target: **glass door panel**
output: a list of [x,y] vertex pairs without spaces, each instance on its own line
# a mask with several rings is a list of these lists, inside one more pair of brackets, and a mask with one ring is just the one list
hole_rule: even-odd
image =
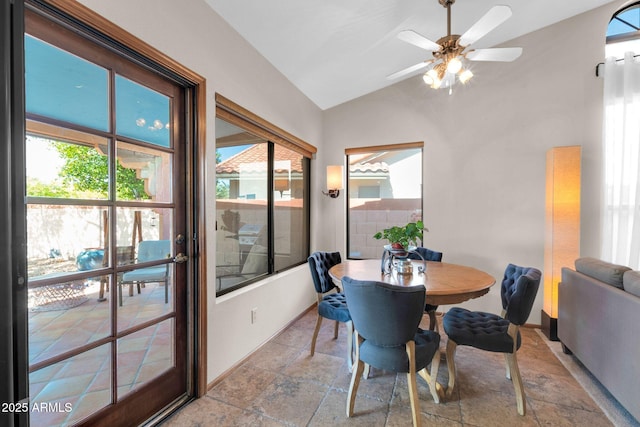
[[28,242],[28,277],[31,285],[35,285],[39,281],[49,279],[55,276],[61,276],[65,273],[76,273],[85,272],[109,266],[108,258],[104,257],[105,237],[109,234],[107,209],[101,207],[81,205],[70,205],[36,204],[27,204]]
[[82,349],[110,336],[111,332],[110,311],[110,306],[108,302],[100,300],[99,295],[101,283],[109,283],[109,276],[104,275],[89,278],[72,280],[64,279],[58,279],[54,282],[43,282],[39,284],[35,282],[29,286],[29,364],[36,365],[60,356],[66,353]]
[[115,76],[116,93],[116,134],[147,142],[164,147],[170,147],[170,101],[169,97],[119,75]]
[[[117,264],[122,267],[117,275],[118,330],[122,331],[172,312],[174,308],[174,282],[173,245],[172,241],[174,218],[172,209],[140,207],[138,208],[117,208],[117,249],[124,254],[133,253],[133,258],[122,257]],[[133,269],[127,267],[139,264],[145,266]]]
[[154,202],[170,202],[172,198],[172,168],[173,156],[169,153],[143,146],[138,146],[118,141],[117,146],[116,189],[116,200],[132,200]]
[[54,137],[29,133],[26,140],[26,159],[27,197],[38,197],[104,200],[108,199],[109,182],[108,161],[108,139],[101,137],[77,131],[66,131],[58,127],[32,121],[28,124],[31,131],[49,132],[60,137]]
[[[174,305],[173,288],[174,264],[164,264],[154,267],[149,267],[132,270],[119,274],[118,283],[118,331],[121,332],[150,321],[152,321],[172,312]],[[133,279],[145,279],[138,281]]]
[[172,318],[120,338],[117,343],[118,373],[118,397],[120,398],[137,389],[164,372],[175,366],[174,344],[175,340],[174,330],[176,326]]
[[108,70],[30,35],[25,35],[25,59],[26,109],[27,113],[31,113],[81,125],[103,131],[109,131],[109,74]]
[[112,403],[111,378],[111,356],[110,345],[103,345],[30,373],[30,425],[37,426],[70,425],[79,421],[96,411]]

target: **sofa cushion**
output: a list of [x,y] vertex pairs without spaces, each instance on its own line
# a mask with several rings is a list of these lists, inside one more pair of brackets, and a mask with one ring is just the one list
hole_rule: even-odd
[[640,297],[640,271],[626,271],[623,276],[623,289],[628,292],[636,296]]
[[594,278],[618,288],[623,289],[623,274],[627,271],[632,270],[628,267],[614,264],[594,258],[586,257],[576,259],[575,263],[576,271]]

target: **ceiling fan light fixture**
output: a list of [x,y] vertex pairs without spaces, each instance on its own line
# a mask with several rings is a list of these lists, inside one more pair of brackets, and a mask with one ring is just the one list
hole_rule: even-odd
[[457,74],[462,68],[462,61],[457,57],[453,57],[448,61],[447,66],[446,68],[448,73]]
[[451,88],[456,82],[456,76],[455,74],[447,73],[442,81],[442,87],[447,88]]
[[459,80],[462,84],[466,84],[473,76],[473,73],[468,69],[464,69],[460,74],[458,78]]
[[492,48],[474,49],[469,47],[505,21],[511,16],[511,10],[509,6],[501,5],[494,6],[462,35],[452,34],[451,29],[451,7],[456,0],[438,0],[439,4],[447,9],[447,35],[440,38],[434,42],[412,30],[401,31],[398,35],[399,39],[431,52],[434,59],[424,61],[392,74],[388,78],[392,79],[407,75],[423,68],[427,64],[434,64],[430,70],[423,75],[424,82],[433,89],[448,88],[451,94],[451,87],[458,81],[463,84],[467,83],[473,76],[472,72],[464,67],[468,61],[487,61],[510,62],[518,58],[522,52],[522,48]]
[[441,78],[437,69],[436,68],[432,68],[423,75],[423,81],[428,85],[432,87],[439,87],[441,83]]

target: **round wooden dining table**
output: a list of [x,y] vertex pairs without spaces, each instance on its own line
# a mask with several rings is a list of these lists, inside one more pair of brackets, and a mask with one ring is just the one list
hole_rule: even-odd
[[[428,261],[412,261],[414,271],[410,274],[399,274],[394,270],[390,273],[383,273],[381,269],[381,261],[374,259],[366,260],[346,260],[330,268],[329,273],[333,280],[340,282],[343,277],[347,276],[357,280],[379,281],[402,286],[409,286],[424,285],[426,289],[426,303],[435,306],[439,305],[456,304],[485,295],[495,283],[495,278],[487,273],[472,267],[449,263]],[[424,272],[418,270],[426,264]]]

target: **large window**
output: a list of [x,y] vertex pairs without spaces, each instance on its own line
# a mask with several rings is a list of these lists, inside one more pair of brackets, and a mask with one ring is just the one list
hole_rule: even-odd
[[216,123],[216,214],[217,223],[216,244],[216,294],[221,295],[255,282],[266,276],[306,262],[309,252],[309,178],[310,156],[315,149],[254,116],[218,95],[218,117]]
[[355,148],[346,150],[348,169],[348,257],[361,259],[380,258],[382,250],[380,241],[372,238],[376,232],[394,225],[402,225],[422,219],[422,143],[410,143],[380,147]]
[[640,113],[640,1],[628,6],[614,14],[608,26],[606,50],[607,59],[600,69],[604,77],[604,141],[603,145],[604,163],[604,207],[602,219],[602,238],[601,257],[612,262],[629,266],[633,268],[640,268],[640,212],[638,208],[640,201],[640,169],[638,161],[640,157],[640,124],[638,120]]
[[638,43],[640,36],[640,2],[636,2],[615,13],[611,19],[607,28],[606,49],[606,57],[615,56],[619,58],[623,57],[625,51],[637,51]]

